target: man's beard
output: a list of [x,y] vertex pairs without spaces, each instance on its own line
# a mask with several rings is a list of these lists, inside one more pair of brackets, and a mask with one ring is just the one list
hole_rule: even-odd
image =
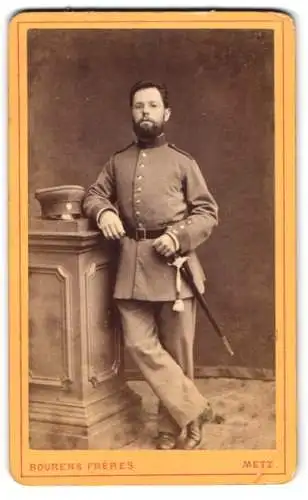
[[162,133],[164,129],[164,124],[162,123],[156,123],[150,120],[145,120],[141,119],[138,123],[133,120],[133,128],[136,135],[139,139],[144,140],[150,140],[155,138],[162,134]]

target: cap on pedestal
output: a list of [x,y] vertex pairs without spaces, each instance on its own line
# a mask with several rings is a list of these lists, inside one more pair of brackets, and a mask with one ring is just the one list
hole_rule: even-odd
[[85,190],[82,186],[74,185],[63,185],[35,190],[35,198],[39,201],[41,209],[41,217],[47,219],[54,219],[71,220],[82,216],[82,202],[85,195]]

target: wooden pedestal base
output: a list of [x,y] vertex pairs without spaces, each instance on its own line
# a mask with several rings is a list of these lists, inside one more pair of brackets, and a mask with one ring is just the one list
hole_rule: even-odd
[[140,397],[125,386],[122,391],[113,394],[104,399],[85,406],[74,404],[35,402],[30,403],[30,449],[118,449],[135,440],[141,432],[142,428]]

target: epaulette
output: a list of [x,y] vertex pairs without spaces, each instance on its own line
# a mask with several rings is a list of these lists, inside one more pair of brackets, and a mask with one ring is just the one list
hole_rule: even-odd
[[194,160],[194,159],[190,154],[185,151],[182,150],[175,145],[171,143],[168,143],[168,146],[173,149],[189,158],[189,159]]
[[121,149],[114,152],[113,155],[114,156],[125,151],[131,147],[134,143],[135,142],[131,142],[130,144]]

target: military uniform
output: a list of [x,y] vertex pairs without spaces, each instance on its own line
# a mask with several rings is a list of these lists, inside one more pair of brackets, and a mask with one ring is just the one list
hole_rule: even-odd
[[184,303],[184,312],[175,312],[172,307],[176,297],[176,271],[153,247],[153,237],[167,232],[178,242],[180,254],[187,254],[198,288],[203,291],[205,278],[194,249],[208,238],[217,222],[217,205],[209,190],[197,164],[191,156],[168,143],[163,134],[150,144],[137,142],[114,154],[104,167],[97,180],[88,190],[83,205],[86,216],[96,219],[106,210],[112,210],[120,216],[126,232],[120,243],[121,247],[114,293],[121,316],[125,343],[143,374],[160,400],[160,430],[167,430],[177,426],[183,428],[204,409],[206,402],[193,384],[193,345],[195,325],[195,302],[192,292],[186,283],[181,283],[180,296]]

